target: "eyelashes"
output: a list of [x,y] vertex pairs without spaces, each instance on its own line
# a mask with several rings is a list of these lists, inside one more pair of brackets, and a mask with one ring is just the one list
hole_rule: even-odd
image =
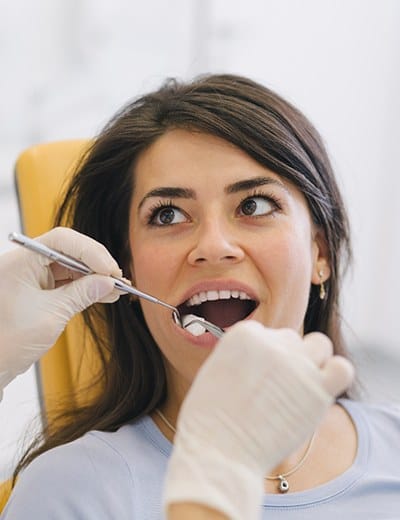
[[[175,206],[171,200],[167,201],[160,200],[149,209],[149,212],[146,218],[146,223],[151,226],[157,226],[162,227],[168,225],[173,225],[179,222],[172,222],[172,218],[178,213],[184,214],[184,212],[176,206]],[[158,218],[160,221],[156,222]]]
[[[282,204],[279,198],[272,194],[256,190],[252,193],[242,198],[239,203],[235,211],[236,216],[244,218],[258,218],[271,216],[276,212],[282,210]],[[149,208],[145,218],[147,226],[164,227],[186,222],[190,222],[190,217],[185,211],[174,204],[172,200],[159,200]]]
[[[261,191],[254,191],[252,194],[245,197],[241,200],[237,209],[237,212],[242,211],[244,217],[248,216],[254,218],[261,217],[265,217],[274,213],[278,211],[282,210],[282,203],[278,198],[271,194],[267,194]],[[269,204],[271,209],[257,214],[252,212],[253,209],[257,209],[254,204],[257,199],[265,203]],[[262,207],[258,209],[262,211]]]

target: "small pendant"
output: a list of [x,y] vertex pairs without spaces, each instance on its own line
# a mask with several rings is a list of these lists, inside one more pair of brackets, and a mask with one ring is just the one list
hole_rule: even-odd
[[281,480],[280,481],[278,488],[281,493],[287,493],[289,489],[289,485],[288,481],[282,476],[280,475],[277,477]]

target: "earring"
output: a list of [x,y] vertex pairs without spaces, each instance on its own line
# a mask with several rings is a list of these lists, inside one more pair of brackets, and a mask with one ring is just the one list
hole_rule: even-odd
[[321,269],[318,273],[318,274],[320,278],[320,289],[319,296],[321,300],[324,300],[326,297],[326,292],[324,283],[322,277],[323,279],[323,272]]

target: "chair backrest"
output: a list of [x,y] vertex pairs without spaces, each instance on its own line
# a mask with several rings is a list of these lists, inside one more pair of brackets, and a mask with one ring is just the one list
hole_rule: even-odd
[[[51,229],[54,225],[54,217],[63,191],[77,163],[89,146],[89,140],[70,140],[37,145],[26,150],[18,157],[15,168],[15,180],[20,212],[21,226],[24,233],[31,237],[35,237]],[[98,367],[94,358],[90,356],[91,349],[85,344],[83,323],[80,317],[76,317],[69,324],[53,348],[42,359],[37,367],[38,382],[42,411],[45,418],[50,416],[54,407],[58,407],[60,397],[68,396],[72,406],[88,398],[87,394],[81,395],[78,390],[83,385],[90,383]]]
[[[71,140],[38,145],[25,150],[17,159],[15,170],[15,181],[20,213],[21,227],[24,233],[33,238],[51,229],[59,200],[65,186],[75,166],[89,145],[89,140]],[[78,316],[71,321],[52,349],[44,356],[36,368],[40,400],[43,419],[47,420],[58,407],[61,398],[68,398],[68,406],[74,407],[91,397],[89,392],[79,392],[79,387],[86,387],[93,379],[99,367],[98,361],[88,344],[82,319]],[[6,502],[10,491],[10,483],[7,482],[0,486],[0,512]]]

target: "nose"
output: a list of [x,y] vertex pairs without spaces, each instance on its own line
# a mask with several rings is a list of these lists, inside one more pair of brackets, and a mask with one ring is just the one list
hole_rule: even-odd
[[244,251],[238,242],[238,238],[230,227],[215,219],[210,221],[206,222],[199,226],[196,236],[196,243],[190,251],[188,257],[188,262],[192,265],[208,264],[213,265],[239,263],[244,257]]

